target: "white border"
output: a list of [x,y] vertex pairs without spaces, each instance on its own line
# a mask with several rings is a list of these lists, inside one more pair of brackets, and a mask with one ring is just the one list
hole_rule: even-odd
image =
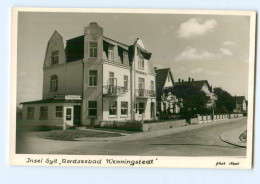
[[[10,91],[10,135],[9,158],[9,164],[14,165],[42,165],[51,166],[45,163],[39,164],[26,164],[26,158],[41,158],[60,159],[64,158],[71,159],[103,159],[102,165],[76,164],[64,164],[61,166],[91,166],[114,167],[128,167],[128,165],[114,164],[107,164],[104,160],[108,158],[115,159],[127,159],[131,160],[135,159],[139,160],[140,159],[145,160],[154,159],[154,164],[150,165],[136,165],[133,167],[167,167],[190,168],[214,168],[237,169],[250,169],[252,166],[253,144],[254,107],[255,65],[255,46],[256,16],[256,12],[252,11],[218,10],[190,10],[156,9],[117,9],[75,8],[30,8],[26,7],[20,8],[16,7],[12,8],[11,17],[12,21],[11,26],[11,52]],[[104,13],[132,13],[155,14],[190,14],[213,15],[225,15],[250,16],[250,32],[249,55],[249,62],[248,105],[248,122],[247,127],[248,131],[247,155],[246,158],[240,157],[179,157],[145,156],[114,156],[82,155],[35,155],[15,154],[15,146],[16,114],[16,100],[17,54],[17,38],[18,12],[59,12]],[[216,162],[239,162],[239,166],[232,166],[228,165],[216,167]],[[51,165],[55,167],[59,165]]]

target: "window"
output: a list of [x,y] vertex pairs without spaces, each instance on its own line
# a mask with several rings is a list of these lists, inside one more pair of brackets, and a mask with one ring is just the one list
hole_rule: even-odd
[[145,111],[145,103],[141,102],[139,104],[139,114],[143,114]]
[[150,86],[150,90],[153,91],[154,91],[154,81],[151,81]]
[[41,106],[40,109],[40,119],[48,119],[48,107],[46,106]]
[[139,89],[144,89],[145,83],[145,79],[140,77],[138,79],[138,85]]
[[117,101],[112,101],[111,103],[110,101],[109,108],[109,115],[117,115]]
[[59,52],[57,51],[53,51],[51,54],[51,63],[52,65],[60,63],[59,62]]
[[27,119],[34,119],[34,107],[28,107],[27,110]]
[[97,42],[93,41],[92,41],[90,43],[89,41],[89,46],[90,58],[97,58],[97,48],[98,50],[97,45],[98,47]]
[[88,115],[91,116],[97,116],[97,101],[88,101]]
[[89,86],[97,86],[97,70],[90,70],[89,73]]
[[50,81],[50,91],[52,92],[56,92],[58,89],[58,76],[56,75],[52,75]]
[[139,56],[138,63],[138,68],[140,69],[144,69],[144,58],[141,56]]
[[116,79],[114,77],[114,72],[109,72],[109,78],[108,85],[111,86],[115,86],[116,84]]
[[128,115],[128,102],[121,102],[121,115]]
[[114,46],[109,46],[108,49],[108,60],[113,61],[114,61]]
[[128,76],[126,75],[124,75],[124,87],[126,91],[128,88]]
[[61,106],[56,106],[56,118],[62,118],[63,116],[63,107]]

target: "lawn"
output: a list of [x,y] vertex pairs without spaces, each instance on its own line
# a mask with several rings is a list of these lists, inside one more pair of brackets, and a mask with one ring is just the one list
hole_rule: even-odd
[[74,130],[54,130],[48,131],[34,132],[33,134],[38,137],[48,139],[66,141],[72,141],[76,139],[92,137],[114,137],[121,136],[121,134],[119,133],[109,133],[92,131],[82,130],[72,129]]

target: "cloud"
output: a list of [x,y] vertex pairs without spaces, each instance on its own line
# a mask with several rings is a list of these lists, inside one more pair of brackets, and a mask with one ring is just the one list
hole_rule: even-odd
[[223,46],[233,46],[237,44],[235,42],[227,41],[225,42],[223,42]]
[[205,50],[203,51],[199,51],[195,48],[191,47],[186,47],[182,53],[175,58],[176,61],[187,60],[206,60],[213,59],[219,56],[216,55],[216,54],[209,52]]
[[226,48],[220,48],[220,51],[222,55],[231,56],[233,55],[233,53],[230,49]]
[[194,74],[203,72],[202,71],[202,69],[200,68],[196,68],[192,70],[188,73]]
[[180,26],[179,30],[176,31],[178,37],[183,38],[189,38],[193,36],[196,36],[203,35],[209,32],[212,32],[213,30],[217,25],[217,21],[213,19],[210,19],[203,22],[205,23],[200,23],[198,19],[194,18],[192,18],[187,21],[182,23]]

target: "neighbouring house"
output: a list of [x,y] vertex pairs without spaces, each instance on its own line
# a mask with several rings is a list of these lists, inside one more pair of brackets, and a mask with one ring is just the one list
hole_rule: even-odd
[[182,103],[181,99],[179,99],[168,90],[166,89],[173,88],[174,86],[174,80],[172,72],[170,68],[159,69],[155,68],[156,74],[156,85],[157,105],[157,113],[159,116],[162,115],[168,115],[177,114],[180,112],[180,108]]
[[236,105],[234,110],[232,111],[238,113],[242,113],[247,112],[247,101],[245,97],[246,96],[236,96],[234,97],[235,103]]
[[190,90],[199,90],[205,92],[206,96],[210,97],[209,98],[208,102],[205,104],[205,108],[209,109],[213,109],[214,108],[216,99],[217,99],[215,93],[214,95],[212,86],[210,86],[207,80],[199,80],[195,81],[192,77],[192,80],[189,76],[188,81],[183,81],[185,80],[178,79],[178,82],[175,82],[175,88],[178,89],[182,89],[186,87]]
[[48,42],[43,67],[43,87],[42,100],[26,102],[20,103],[23,105],[22,116],[24,122],[42,125],[60,126],[69,125],[89,125],[93,124],[98,125],[102,122],[107,121],[111,121],[115,122],[119,121],[140,120],[151,120],[156,118],[156,112],[155,73],[154,68],[150,60],[152,54],[147,51],[142,40],[138,38],[132,45],[127,45],[107,37],[103,36],[103,29],[97,23],[93,22],[84,28],[84,35],[70,39],[65,42],[63,37],[59,32],[55,31]]

